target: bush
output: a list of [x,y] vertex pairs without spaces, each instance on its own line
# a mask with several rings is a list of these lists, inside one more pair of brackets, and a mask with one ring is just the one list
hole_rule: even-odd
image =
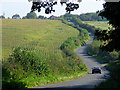
[[110,57],[112,61],[118,59],[119,57],[119,53],[116,51],[112,51],[114,52],[110,52]]
[[67,39],[60,47],[61,51],[62,50],[66,48],[72,49],[72,50],[76,48],[76,46],[80,46],[79,45],[77,38],[78,37],[71,37]]
[[12,80],[6,81],[8,80],[3,80],[2,83],[2,90],[10,90],[21,89],[26,88],[26,84],[20,81],[16,80]]
[[95,40],[91,43],[93,44],[90,44],[88,51],[88,54],[93,55],[98,55],[99,51],[99,50],[101,43],[100,41]]
[[35,54],[33,53],[35,52],[27,51],[26,49],[22,49],[19,47],[18,47],[14,49],[13,52],[8,59],[8,61],[4,62],[3,63],[3,68],[10,72],[10,77],[14,79],[18,79],[16,80],[24,78],[26,76],[27,78],[27,74],[34,73],[37,75],[48,75],[50,73],[50,69],[47,63],[43,62],[40,58],[40,57]]
[[[18,88],[21,89],[21,88],[26,88],[26,83],[22,82],[18,80],[18,77],[19,79],[21,78],[20,76],[23,76],[21,75],[21,72],[19,72],[19,69],[18,72],[16,72],[16,74],[13,75],[12,73],[14,72],[10,71],[10,69],[9,68],[6,68],[4,67],[2,68],[2,90],[8,90],[8,89],[18,89]],[[5,64],[5,65],[8,65],[8,64]],[[16,76],[15,75],[16,75]],[[16,77],[16,78],[15,78]]]
[[110,63],[108,62],[113,61],[119,58],[119,52],[115,51],[111,52],[102,51],[100,47],[102,43],[101,41],[96,40],[95,39],[89,47],[88,52],[89,55],[96,56],[100,58],[99,61],[103,63]]

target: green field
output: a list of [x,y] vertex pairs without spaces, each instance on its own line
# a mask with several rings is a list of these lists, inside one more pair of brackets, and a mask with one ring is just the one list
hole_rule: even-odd
[[[73,42],[76,37],[76,40],[80,34],[80,32],[76,29],[71,26],[62,23],[62,21],[56,20],[44,20],[34,19],[29,20],[25,19],[23,20],[7,19],[3,19],[2,22],[2,49],[3,63],[2,68],[3,78],[2,76],[3,82],[3,88],[7,88],[11,87],[13,88],[24,87],[19,83],[21,82],[26,84],[25,87],[30,87],[47,84],[50,83],[55,83],[76,78],[83,76],[87,74],[87,70],[86,67],[78,56],[71,50],[67,48],[66,50],[70,51],[65,54],[60,48],[60,46],[64,43],[70,37],[75,37],[71,39],[68,40],[72,40],[66,45],[73,45]],[[20,47],[20,50],[16,49],[16,47]],[[15,50],[19,50],[16,53]],[[68,56],[66,54],[70,53]]]
[[107,28],[112,26],[110,25],[109,25],[107,21],[83,21],[83,23],[86,23],[92,26],[96,26],[94,27],[102,29],[104,30],[105,29],[109,29]]
[[57,20],[10,20],[4,19],[6,20],[2,20],[2,56],[4,57],[8,57],[11,53],[13,47],[19,46],[23,48],[27,48],[31,50],[33,50],[37,53],[38,53],[45,59],[49,58],[49,57],[54,55],[55,56],[61,56],[61,50],[59,48],[62,43],[69,37],[74,36],[76,36],[80,33],[77,30],[69,26],[64,24]]

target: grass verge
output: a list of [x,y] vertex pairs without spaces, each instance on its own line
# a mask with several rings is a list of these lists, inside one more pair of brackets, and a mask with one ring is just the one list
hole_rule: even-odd
[[77,72],[73,74],[69,74],[67,75],[63,74],[55,76],[49,75],[51,76],[40,77],[32,76],[32,79],[30,75],[29,77],[22,80],[24,82],[28,84],[26,86],[29,88],[33,87],[37,86],[35,87],[49,84],[59,83],[65,81],[67,81],[75,79],[80,78],[88,74],[88,70],[87,72],[85,71],[81,72]]

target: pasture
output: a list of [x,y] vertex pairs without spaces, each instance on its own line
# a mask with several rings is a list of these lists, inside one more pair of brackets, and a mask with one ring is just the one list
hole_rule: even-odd
[[109,29],[107,28],[112,26],[110,25],[109,25],[107,21],[84,21],[82,22],[88,24],[97,28],[104,29],[102,30],[107,29]]

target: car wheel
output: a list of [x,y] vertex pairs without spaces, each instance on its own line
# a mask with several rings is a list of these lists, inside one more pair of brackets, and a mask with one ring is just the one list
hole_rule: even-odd
[[94,72],[91,73],[94,74]]
[[100,73],[101,75],[101,72]]

